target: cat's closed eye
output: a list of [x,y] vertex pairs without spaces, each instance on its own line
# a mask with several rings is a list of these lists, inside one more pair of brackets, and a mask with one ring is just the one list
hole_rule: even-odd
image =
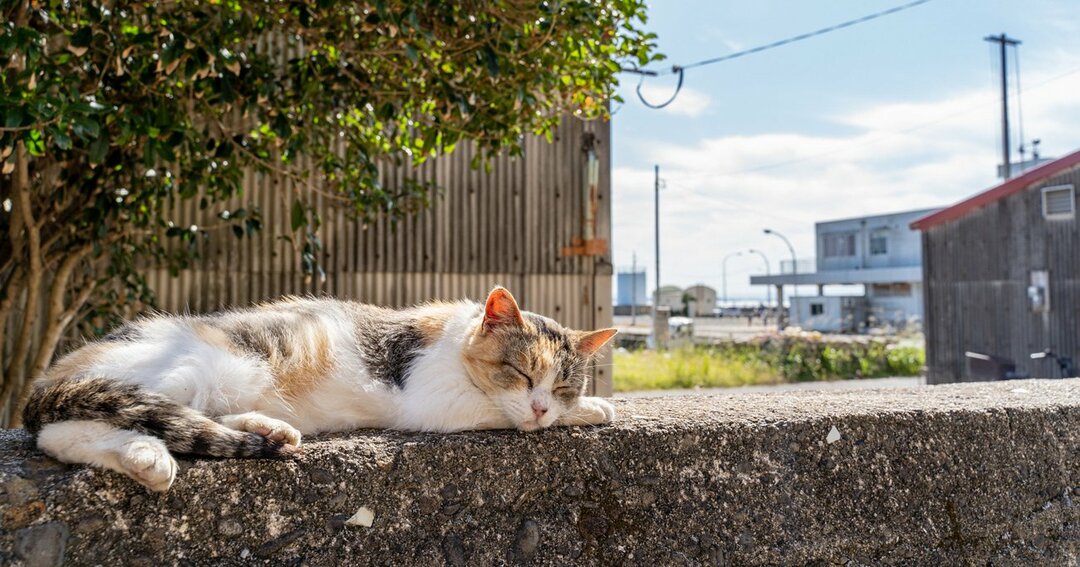
[[506,363],[505,362],[504,366],[512,371],[512,372],[525,381],[530,391],[534,386],[533,382],[530,376],[514,364]]

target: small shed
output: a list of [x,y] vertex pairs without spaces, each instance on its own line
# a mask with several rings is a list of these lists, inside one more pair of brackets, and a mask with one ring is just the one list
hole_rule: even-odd
[[1080,354],[1080,225],[1077,220],[1077,188],[1080,184],[1080,151],[1046,163],[950,207],[917,220],[910,226],[922,232],[924,290],[928,377],[930,384],[979,380],[980,373],[971,369],[967,351],[1015,364],[1014,376],[1057,377],[1061,373],[1051,357],[1032,359],[1030,354],[1050,349],[1056,354],[1075,358]]
[[717,293],[715,289],[702,284],[698,284],[689,287],[685,290],[684,294],[692,298],[688,307],[689,311],[688,316],[695,317],[712,317],[717,306]]

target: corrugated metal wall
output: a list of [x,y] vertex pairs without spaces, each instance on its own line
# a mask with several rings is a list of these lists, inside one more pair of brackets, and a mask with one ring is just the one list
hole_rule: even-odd
[[[923,235],[928,381],[935,384],[969,380],[964,352],[970,350],[1009,358],[1016,362],[1017,370],[1038,377],[1056,377],[1059,371],[1050,360],[1030,360],[1029,354],[1048,348],[1067,356],[1080,357],[1080,219],[1048,220],[1043,218],[1041,187],[1071,183],[1080,191],[1080,170],[1073,170],[1050,178],[1016,194],[950,222],[931,228]],[[1049,270],[1050,311],[1043,313],[1032,311],[1026,294],[1032,270]]]
[[[383,305],[401,306],[436,298],[482,300],[496,283],[510,288],[525,309],[550,316],[571,327],[588,329],[612,326],[610,256],[563,256],[560,250],[582,235],[586,196],[587,144],[594,143],[600,170],[596,237],[610,240],[610,124],[566,118],[557,129],[552,143],[532,135],[525,140],[523,158],[498,157],[489,172],[468,167],[474,151],[470,144],[461,144],[455,152],[419,167],[384,167],[383,182],[393,187],[408,176],[436,183],[444,190],[433,199],[431,208],[396,224],[383,220],[368,226],[349,220],[343,210],[330,206],[329,199],[308,186],[299,186],[288,177],[250,173],[245,178],[245,194],[229,205],[239,208],[253,202],[261,209],[265,228],[253,237],[239,240],[226,230],[217,231],[202,248],[200,261],[176,278],[159,269],[149,276],[162,310],[204,312],[291,294],[321,293]],[[315,203],[323,219],[325,281],[304,277],[298,252],[279,236],[289,232],[291,203],[297,194]],[[221,224],[219,220],[199,211],[195,200],[188,201],[175,213],[177,226]],[[598,393],[611,393],[609,353],[598,362],[595,375]]]

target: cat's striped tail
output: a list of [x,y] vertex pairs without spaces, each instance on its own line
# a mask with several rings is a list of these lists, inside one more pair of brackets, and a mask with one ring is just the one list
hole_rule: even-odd
[[106,423],[120,429],[133,430],[162,439],[170,451],[181,454],[242,458],[271,458],[284,456],[296,449],[292,446],[276,442],[256,434],[230,429],[212,420],[195,410],[180,404],[163,395],[147,391],[136,385],[121,383],[111,379],[90,377],[56,381],[36,387],[28,399],[23,411],[23,425],[35,435],[47,424],[72,420],[86,420]]

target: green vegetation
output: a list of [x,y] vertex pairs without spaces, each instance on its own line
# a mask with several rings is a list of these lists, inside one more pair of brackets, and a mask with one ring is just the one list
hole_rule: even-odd
[[704,387],[725,387],[792,382],[918,375],[924,363],[924,349],[908,346],[898,346],[879,341],[834,343],[817,341],[782,339],[740,344],[728,344],[713,346],[687,346],[664,352],[648,350],[616,351],[614,361],[614,390],[619,391]]

